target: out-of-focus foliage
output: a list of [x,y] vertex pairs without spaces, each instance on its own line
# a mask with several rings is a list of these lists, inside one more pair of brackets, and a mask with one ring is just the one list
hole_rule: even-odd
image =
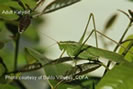
[[112,26],[115,22],[118,16],[118,14],[113,14],[115,15],[112,15],[106,23],[104,28],[104,32],[105,34],[107,30],[111,27],[112,27]]

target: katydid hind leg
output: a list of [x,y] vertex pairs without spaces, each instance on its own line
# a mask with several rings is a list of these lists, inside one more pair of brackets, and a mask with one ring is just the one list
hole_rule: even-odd
[[92,18],[93,24],[93,28],[95,33],[96,47],[98,47],[98,42],[97,38],[96,27],[95,18],[93,13],[92,12],[89,16],[89,18],[86,26],[84,32],[79,41],[81,44],[83,42],[83,46],[90,37],[93,32],[92,30],[91,32],[84,42],[82,41],[84,40],[86,32],[87,32],[88,27],[90,23],[91,18]]
[[84,31],[79,41],[79,43],[82,43],[84,39],[89,25],[92,15],[91,13],[89,16],[89,18]]

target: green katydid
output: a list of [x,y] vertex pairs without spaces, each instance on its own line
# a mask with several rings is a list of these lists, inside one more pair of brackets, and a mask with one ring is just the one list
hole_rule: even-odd
[[[114,61],[119,62],[123,60],[124,60],[123,56],[120,55],[116,53],[106,50],[105,50],[98,48],[97,34],[96,33],[98,33],[103,36],[112,41],[120,46],[120,44],[110,38],[106,36],[100,32],[96,30],[95,22],[94,20],[94,16],[92,13],[89,17],[89,19],[84,32],[80,40],[78,41],[80,42],[70,41],[63,41],[57,42],[61,50],[63,50],[67,52],[67,54],[75,58],[71,58],[74,59],[79,58],[83,59],[87,59],[96,61],[98,57],[101,57],[109,59]],[[90,45],[85,44],[86,42],[92,34],[94,32],[95,32],[96,39],[96,47],[88,46]],[[92,31],[85,41],[83,41],[88,27],[91,17],[93,18],[93,20],[94,30],[92,30]],[[89,69],[85,71],[80,71],[79,74],[80,74],[84,73],[89,72],[90,69]],[[97,68],[96,69],[100,67],[101,66],[97,66]],[[80,67],[83,69],[85,68]],[[89,63],[88,65],[90,66]]]
[[[120,61],[124,60],[123,56],[120,55],[116,53],[106,50],[98,48],[97,33],[98,33],[103,36],[112,41],[120,46],[120,44],[110,38],[106,36],[100,32],[96,30],[94,15],[92,14],[90,14],[89,19],[83,34],[79,41],[80,42],[70,41],[63,41],[57,42],[61,50],[65,50],[70,57],[66,57],[66,58],[62,57],[55,61],[51,61],[47,64],[44,65],[46,65],[54,63],[61,63],[65,61],[60,61],[61,58],[66,60],[67,58],[71,59],[83,59],[83,60],[85,59],[90,60],[97,61],[97,58],[101,57],[111,60],[118,62],[122,62]],[[92,34],[94,32],[95,32],[96,42],[96,47],[95,47],[85,44],[86,42]],[[94,30],[93,29],[89,36],[84,40],[86,41],[83,41],[85,37],[85,35],[87,31],[89,23],[91,19],[91,16],[93,20]],[[103,65],[102,63],[101,65]]]
[[[97,58],[101,57],[114,61],[119,62],[124,61],[124,60],[123,56],[120,55],[116,53],[106,50],[98,48],[98,46],[97,33],[98,33],[103,36],[112,41],[118,45],[122,47],[120,44],[110,38],[106,36],[100,32],[96,30],[95,19],[94,20],[94,15],[91,13],[89,17],[89,19],[87,23],[86,27],[82,36],[79,41],[80,42],[70,41],[63,41],[57,42],[58,45],[61,50],[65,50],[62,52],[64,53],[64,51],[68,52],[66,53],[72,58],[70,59],[75,59],[79,58],[84,59],[96,61],[97,59]],[[96,47],[95,47],[85,44],[86,42],[93,33],[94,31],[95,33],[96,43]],[[86,41],[83,41],[85,37],[85,35],[87,31],[89,23],[90,23],[91,17],[92,17],[94,28],[90,34],[85,40]],[[104,64],[100,64],[103,65],[104,67]],[[62,56],[59,57],[62,58]]]
[[[64,50],[63,53],[64,53],[65,50],[69,56],[74,57],[74,59],[78,58],[78,57],[83,59],[87,59],[96,61],[97,59],[97,58],[101,57],[111,60],[118,62],[124,61],[124,57],[116,53],[106,50],[98,48],[97,34],[96,33],[98,33],[103,36],[112,41],[118,45],[120,46],[120,44],[110,38],[106,36],[100,32],[96,30],[95,22],[94,20],[94,16],[92,13],[89,17],[89,19],[87,25],[83,34],[80,40],[78,41],[80,42],[70,41],[63,41],[57,42],[59,46],[60,49],[63,50]],[[76,67],[78,71],[81,67],[81,69],[79,73],[74,72],[74,74],[74,76],[79,75],[81,75],[95,70],[101,66],[101,65],[105,65],[103,64],[99,65],[99,63],[95,63],[97,64],[93,64],[98,66],[92,68],[87,68],[87,70],[81,70],[85,68],[82,67],[85,66],[85,64],[82,64],[79,66],[80,67],[76,66],[72,69],[72,71],[70,71],[69,70],[70,76],[73,72]],[[93,18],[93,21],[94,29],[86,39],[87,40],[83,41],[88,27],[91,17]],[[95,47],[85,44],[86,42],[92,34],[94,31],[95,33],[96,41],[96,47]],[[90,66],[90,64],[87,64],[87,66]],[[61,79],[61,81],[59,83],[63,81]],[[83,65],[84,66],[80,66],[82,65]]]
[[[89,19],[84,32],[82,36],[79,41],[80,42],[70,41],[62,41],[58,42],[59,47],[61,50],[65,50],[67,53],[69,55],[73,57],[74,55],[74,57],[76,56],[86,59],[96,59],[100,57],[101,57],[114,61],[119,62],[123,60],[124,60],[123,56],[120,55],[116,53],[106,50],[99,48],[98,47],[97,35],[96,33],[97,33],[103,36],[112,41],[120,46],[120,44],[110,38],[106,36],[100,32],[96,30],[94,15],[91,13],[89,17]],[[92,31],[89,35],[85,40],[84,42],[83,39],[84,39],[89,23],[92,16],[94,26],[94,30],[92,30]],[[96,41],[96,47],[95,47],[85,44],[86,42],[93,33],[94,31],[95,33]],[[83,50],[82,51],[82,52],[79,51]],[[123,45],[122,47],[124,48]]]

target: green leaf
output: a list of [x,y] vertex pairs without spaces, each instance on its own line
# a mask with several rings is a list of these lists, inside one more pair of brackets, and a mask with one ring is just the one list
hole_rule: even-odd
[[[128,52],[125,56],[125,59],[129,61],[133,61],[133,54],[129,53],[131,52],[132,52],[133,52],[133,48],[132,46],[130,50],[129,50],[130,52]],[[127,41],[127,42],[122,44],[123,46],[123,47],[127,48],[128,46],[132,41]],[[123,49],[122,46],[119,50],[119,54],[122,54],[123,53],[125,49]],[[133,35],[131,35],[127,37],[126,40],[131,39],[133,39]]]
[[119,65],[117,65],[110,71],[105,75],[96,87],[96,89],[133,89],[133,84],[132,86],[133,80],[133,68],[132,70],[133,66],[133,63],[125,62]]
[[50,4],[46,6],[47,7],[43,9],[45,10],[42,11],[42,14],[44,14],[52,12],[57,10],[71,5],[80,1],[81,0],[54,0],[54,1],[50,3]]
[[0,18],[10,20],[15,20],[19,17],[17,15],[13,13],[13,12],[9,7],[9,6],[4,5],[0,5]]
[[[90,46],[91,45],[84,45],[81,49],[82,51],[79,55],[78,57],[86,59],[90,58],[88,59],[97,59],[95,58],[100,57],[108,59],[112,61],[120,62],[125,59],[123,58],[124,57],[118,54],[107,50],[106,50]],[[66,51],[68,55],[73,56],[75,56],[75,52],[77,52],[81,46],[83,44],[77,43],[79,42],[69,41],[61,41],[63,42],[59,42],[59,44],[58,44],[61,50],[65,50]]]
[[112,15],[106,23],[104,29],[106,31],[113,25],[116,20],[118,16],[118,14],[113,14],[115,15]]
[[12,85],[6,84],[0,84],[0,88],[3,89],[20,89]]

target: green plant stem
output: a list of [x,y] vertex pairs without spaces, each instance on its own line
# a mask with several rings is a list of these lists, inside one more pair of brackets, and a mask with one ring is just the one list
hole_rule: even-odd
[[129,39],[122,41],[121,44],[131,41],[133,41],[133,39]]
[[0,62],[3,66],[5,69],[5,73],[4,74],[8,72],[8,69],[2,58],[0,56]]
[[18,54],[19,50],[19,46],[20,34],[18,32],[15,42],[15,49],[14,62],[14,70],[18,70],[17,69],[18,64],[17,66],[18,63],[18,56],[19,52]]
[[[14,71],[16,71],[18,66],[18,61],[19,47],[20,35],[19,32],[16,36],[15,44],[15,48],[14,61]],[[27,89],[23,84],[23,82],[22,84],[20,80],[14,80],[15,83],[18,84],[21,89]]]
[[[118,43],[120,43],[116,45],[115,50],[114,48],[113,52],[116,52],[119,47],[119,45],[120,44],[121,44],[123,40],[129,29],[132,25],[132,23],[131,19],[127,27],[120,40],[119,41]],[[110,67],[111,62],[110,60],[107,64],[107,69],[105,69],[103,76],[107,73],[109,67]]]

